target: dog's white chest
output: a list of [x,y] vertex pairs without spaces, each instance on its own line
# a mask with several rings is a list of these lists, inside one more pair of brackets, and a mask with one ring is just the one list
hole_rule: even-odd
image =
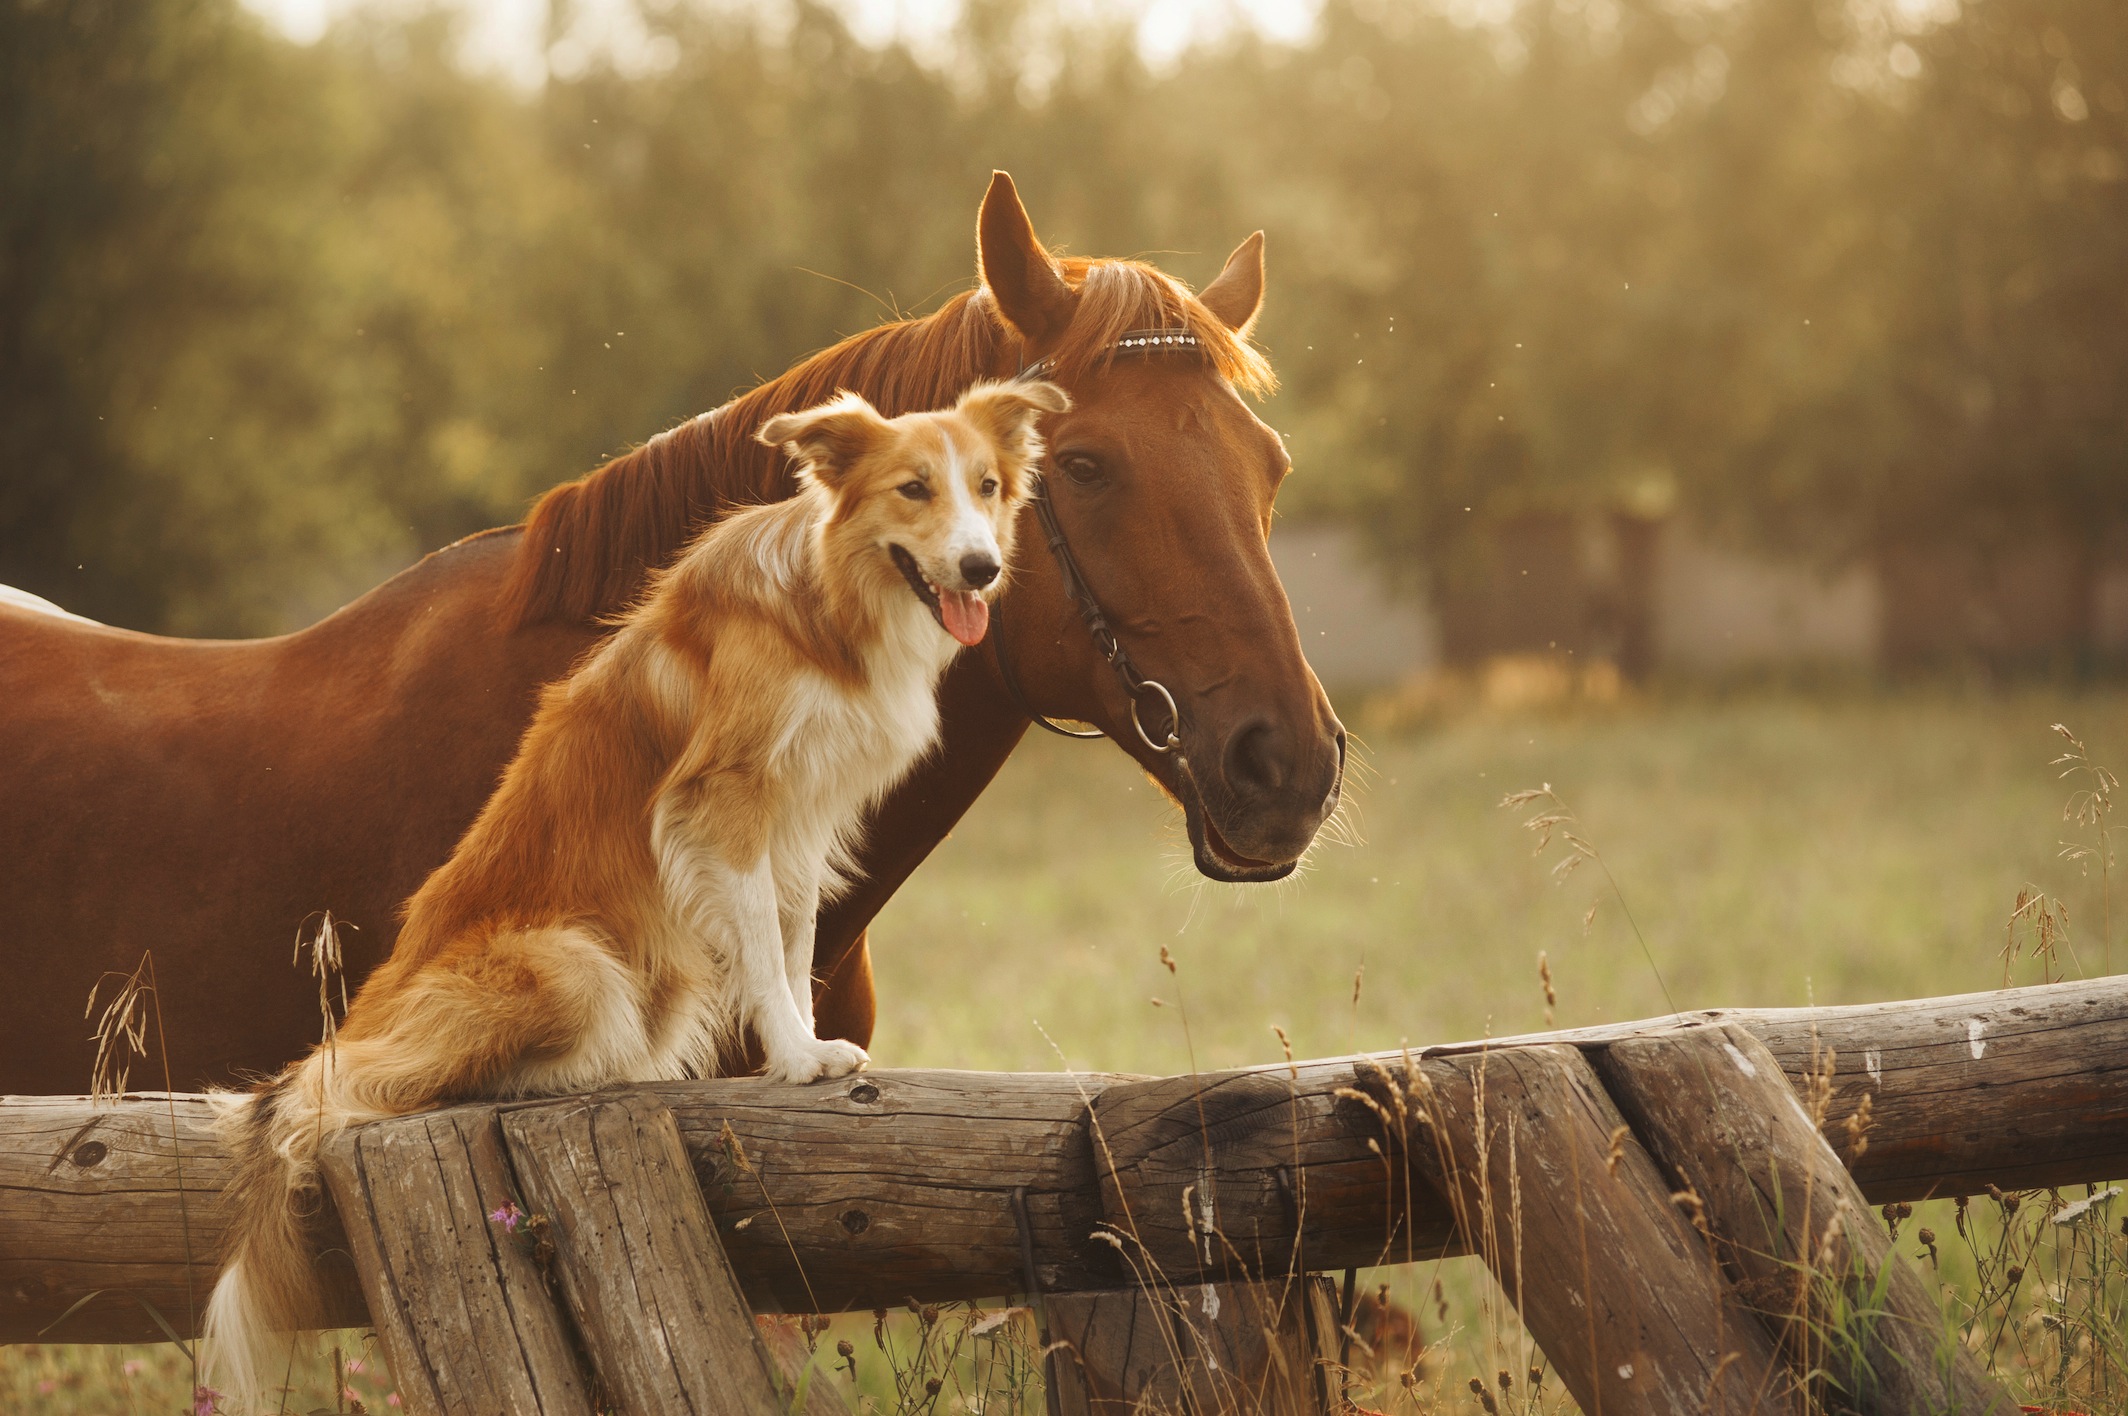
[[876,676],[858,691],[819,676],[809,676],[793,686],[790,731],[785,745],[790,778],[803,796],[808,787],[846,810],[857,811],[900,779],[917,757],[933,743],[938,727],[934,674],[926,672],[905,672]]

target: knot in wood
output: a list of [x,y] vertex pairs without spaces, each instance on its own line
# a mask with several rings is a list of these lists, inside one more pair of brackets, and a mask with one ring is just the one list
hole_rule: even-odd
[[852,1088],[848,1095],[849,1101],[861,1105],[873,1105],[880,1101],[880,1092],[876,1084],[867,1081],[860,1082]]
[[108,1148],[105,1143],[93,1140],[84,1143],[73,1150],[70,1158],[77,1167],[89,1168],[101,1163],[108,1156]]
[[839,1217],[842,1226],[853,1236],[862,1234],[870,1227],[871,1221],[867,1213],[860,1209],[853,1208],[843,1212]]

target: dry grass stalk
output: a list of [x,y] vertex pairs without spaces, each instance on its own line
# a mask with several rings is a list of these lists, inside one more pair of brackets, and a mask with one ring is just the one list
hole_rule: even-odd
[[2101,963],[2104,973],[2111,974],[2111,871],[2113,856],[2109,820],[2119,788],[2119,780],[2111,770],[2093,761],[2084,742],[2062,723],[2054,723],[2051,728],[2068,743],[2067,749],[2050,764],[2062,768],[2058,778],[2080,777],[2084,784],[2070,794],[2063,811],[2064,820],[2093,833],[2089,842],[2062,842],[2059,855],[2087,870],[2095,860],[2101,875],[2102,916]]
[[[97,1017],[94,1038],[97,1045],[91,1079],[90,1097],[100,1102],[116,1100],[126,1092],[132,1064],[145,1056],[145,1039],[151,990],[148,978],[151,957],[146,952],[130,975],[106,974],[90,991],[83,1017]],[[117,979],[115,990],[98,1015],[96,1004],[106,982]]]
[[[99,1017],[94,1035],[98,1048],[92,1068],[91,1093],[92,1101],[114,1101],[125,1094],[131,1065],[145,1057],[146,1025],[152,1012],[168,1113],[173,1172],[178,1199],[182,1243],[188,1275],[192,1268],[193,1249],[189,1220],[189,1203],[165,1026],[161,1011],[152,950],[146,950],[130,975],[105,974],[91,990],[83,1015]],[[199,1384],[197,1349],[179,1344],[190,1364],[194,1409],[212,1412],[221,1394]],[[197,1304],[187,1281],[187,1331],[197,1331]],[[119,979],[114,995],[97,1015],[97,999],[106,981]]]
[[2070,939],[2070,919],[2066,904],[2027,883],[2020,891],[2005,926],[2005,943],[1999,955],[2003,962],[2003,986],[2009,987],[2015,962],[2024,954],[2028,941],[2030,955],[2040,964],[2042,984],[2054,982],[2066,976],[2060,967],[2059,951]]

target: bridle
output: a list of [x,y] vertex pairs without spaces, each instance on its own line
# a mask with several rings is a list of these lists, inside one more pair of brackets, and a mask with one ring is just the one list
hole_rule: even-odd
[[[1037,480],[1030,499],[1041,523],[1066,596],[1076,608],[1099,653],[1117,675],[1131,703],[1131,723],[1146,746],[1155,753],[1173,753],[1180,745],[1180,711],[1172,694],[1163,684],[1140,673],[1104,615],[1070,546],[1043,478]],[[1033,708],[1020,688],[1012,666],[1003,626],[991,636],[1000,677],[1015,703],[1035,724],[1055,734],[1080,740],[1106,736],[1100,729],[1082,732],[1064,727]],[[1202,348],[1196,335],[1185,330],[1149,329],[1126,333],[1111,347],[1116,354],[1180,352]],[[1140,705],[1147,697],[1157,697],[1169,720],[1164,740],[1156,741],[1141,716]],[[1053,360],[1043,359],[1021,368],[1019,378],[1039,378],[1053,369]],[[1185,774],[1189,768],[1179,752],[1176,758]]]

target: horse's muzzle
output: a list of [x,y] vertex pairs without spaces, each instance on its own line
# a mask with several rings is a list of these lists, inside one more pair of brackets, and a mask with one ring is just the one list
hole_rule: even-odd
[[1347,739],[1341,726],[1308,753],[1281,752],[1275,731],[1254,722],[1233,732],[1218,759],[1220,771],[1201,777],[1185,762],[1179,793],[1197,870],[1208,878],[1231,883],[1262,883],[1290,875],[1341,800]]

